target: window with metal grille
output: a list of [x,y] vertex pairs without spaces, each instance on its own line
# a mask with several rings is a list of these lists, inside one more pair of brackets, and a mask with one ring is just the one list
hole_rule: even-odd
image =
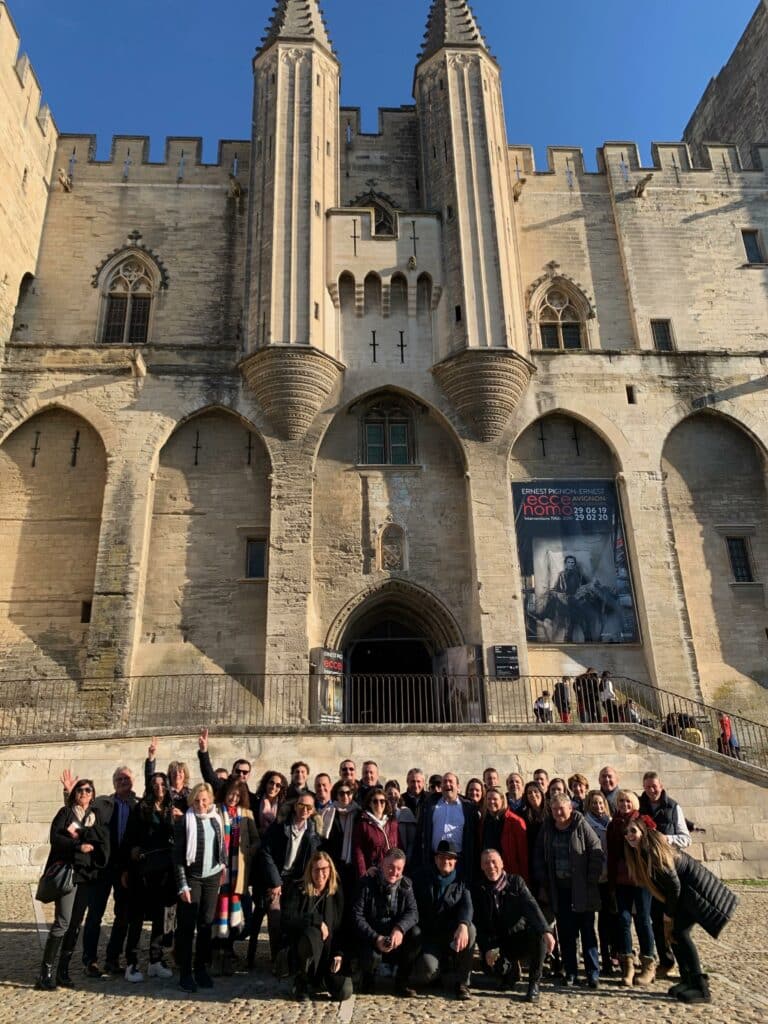
[[748,263],[753,264],[761,264],[765,262],[762,246],[758,231],[753,229],[742,230],[742,237]]
[[656,351],[665,352],[670,352],[674,350],[671,326],[671,321],[667,319],[655,319],[651,321],[651,325],[654,347]]
[[726,543],[734,582],[747,583],[754,582],[754,575],[751,562],[748,542],[745,537],[727,536]]
[[410,415],[405,408],[395,403],[388,403],[373,407],[367,413],[363,421],[363,440],[362,463],[372,465],[407,465],[413,462],[412,428]]
[[144,344],[148,340],[153,289],[153,285],[149,270],[142,261],[131,256],[118,265],[112,273],[108,283],[102,333],[102,342],[108,344],[120,344],[133,345]]
[[265,539],[253,538],[248,538],[246,544],[246,568],[245,575],[246,579],[262,579],[266,578],[266,567],[267,543]]

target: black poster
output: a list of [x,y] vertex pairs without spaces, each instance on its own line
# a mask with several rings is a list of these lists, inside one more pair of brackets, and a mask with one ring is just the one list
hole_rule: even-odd
[[537,481],[512,485],[527,637],[531,642],[593,644],[637,643],[639,636],[629,563],[615,484],[605,480]]

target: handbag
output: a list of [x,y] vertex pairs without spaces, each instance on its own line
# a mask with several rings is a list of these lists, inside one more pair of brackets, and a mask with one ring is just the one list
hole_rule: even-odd
[[73,865],[59,861],[54,861],[44,871],[38,883],[36,895],[36,899],[42,903],[50,903],[74,890],[76,886]]

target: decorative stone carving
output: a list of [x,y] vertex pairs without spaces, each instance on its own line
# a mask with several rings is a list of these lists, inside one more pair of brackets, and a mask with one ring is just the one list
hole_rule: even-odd
[[441,388],[480,441],[493,441],[499,438],[526,389],[536,366],[511,349],[469,349],[451,356],[432,367],[432,372]]
[[299,440],[305,435],[326,400],[334,390],[344,371],[344,365],[314,347],[275,345],[262,348],[241,362],[239,367],[247,384],[280,436],[287,440]]
[[387,571],[403,571],[406,567],[406,542],[405,531],[397,524],[389,523],[381,533],[380,544],[380,569]]

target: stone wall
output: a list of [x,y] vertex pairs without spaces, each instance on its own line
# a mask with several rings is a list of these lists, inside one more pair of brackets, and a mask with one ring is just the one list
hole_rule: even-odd
[[36,271],[38,252],[56,151],[57,131],[49,109],[41,103],[42,93],[41,86],[27,56],[19,53],[19,37],[5,3],[0,1],[0,209],[4,215],[0,219],[0,351],[10,332],[20,292],[27,292],[33,287],[32,280]]
[[738,146],[745,166],[751,166],[753,144],[768,140],[768,78],[766,74],[766,50],[768,46],[768,5],[765,0],[760,1],[751,20],[732,55],[716,77],[711,79],[683,133],[683,137],[698,153],[702,153],[702,143],[715,141],[733,143]]
[[[607,727],[524,730],[474,728],[471,733],[437,727],[425,733],[415,728],[380,729],[323,733],[276,732],[254,736],[211,736],[210,751],[214,766],[228,766],[241,754],[252,760],[252,787],[265,770],[283,770],[299,755],[309,763],[313,774],[324,769],[336,779],[340,760],[352,756],[359,767],[368,756],[378,760],[382,779],[396,777],[404,786],[407,769],[413,765],[429,772],[454,769],[462,784],[491,764],[504,776],[514,769],[529,779],[536,768],[544,766],[553,777],[582,771],[595,786],[600,767],[608,763],[617,768],[621,785],[640,791],[643,771],[657,769],[670,795],[679,800],[687,817],[706,832],[694,834],[691,852],[722,878],[768,878],[768,778],[765,773],[729,764],[719,757],[640,729],[621,735]],[[113,768],[127,763],[135,772],[140,790],[148,737],[104,741],[83,740],[70,743],[0,748],[0,879],[34,878],[47,854],[48,826],[60,803],[59,775],[65,767],[94,780],[97,793],[110,793]],[[158,766],[180,757],[190,763],[193,779],[198,779],[195,736],[162,736],[158,748]]]

